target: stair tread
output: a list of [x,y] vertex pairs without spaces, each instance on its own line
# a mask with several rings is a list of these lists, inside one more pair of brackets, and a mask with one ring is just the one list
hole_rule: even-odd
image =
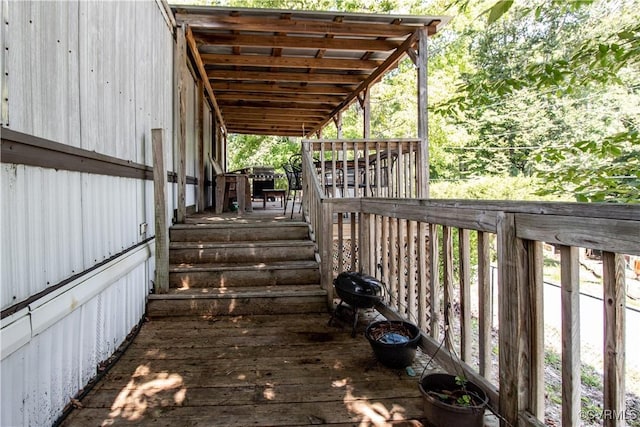
[[229,248],[260,247],[283,247],[290,246],[303,247],[314,246],[313,242],[309,240],[271,240],[267,241],[244,241],[222,242],[170,242],[170,249],[197,249],[220,248]]
[[321,296],[326,296],[326,291],[319,287],[319,285],[314,286],[306,285],[281,285],[279,286],[247,287],[219,288],[175,288],[169,289],[169,292],[164,294],[153,294],[149,295],[149,299],[161,300],[164,299],[216,299],[239,298],[262,298],[285,297],[289,296],[296,297]]
[[193,263],[170,264],[169,272],[187,272],[210,271],[230,271],[253,270],[275,270],[298,269],[316,269],[320,267],[316,261],[300,260],[294,260],[290,261],[277,261],[262,263]]
[[222,223],[197,223],[175,224],[170,228],[175,230],[204,229],[235,229],[258,228],[264,229],[265,228],[281,228],[296,227],[307,228],[309,227],[306,222],[298,221],[293,221],[289,222],[238,222],[230,223],[226,222]]

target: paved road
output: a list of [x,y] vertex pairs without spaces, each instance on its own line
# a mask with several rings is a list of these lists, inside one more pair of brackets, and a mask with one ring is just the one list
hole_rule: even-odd
[[[581,345],[584,353],[591,348],[594,353],[602,354],[603,350],[604,307],[601,299],[582,294],[580,300]],[[634,309],[627,308],[626,313],[626,357],[627,369],[632,369],[640,372],[640,341],[637,337],[640,330],[640,312]],[[545,327],[557,328],[560,332],[561,322],[561,303],[560,288],[551,284],[545,284],[544,293],[544,307]],[[556,346],[560,346],[561,342],[547,343]],[[593,366],[597,369],[601,366]]]

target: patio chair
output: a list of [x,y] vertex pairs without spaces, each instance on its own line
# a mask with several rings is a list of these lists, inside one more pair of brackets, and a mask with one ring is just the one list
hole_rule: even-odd
[[[294,194],[292,201],[291,217],[292,219],[295,205],[295,200],[298,190],[302,190],[302,178],[301,155],[298,154],[291,156],[288,163],[286,163],[282,166],[286,175],[288,183],[287,195],[286,200],[288,201],[293,191]],[[286,214],[287,205],[285,201],[284,212]],[[301,204],[299,209],[301,212]]]

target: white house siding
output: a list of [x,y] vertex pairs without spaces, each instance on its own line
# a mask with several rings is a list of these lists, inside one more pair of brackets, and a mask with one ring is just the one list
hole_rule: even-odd
[[111,355],[144,312],[144,291],[139,285],[147,279],[144,263],[142,264],[86,303],[38,335],[32,337],[29,343],[2,360],[2,413],[0,422],[1,426],[48,426],[54,422],[69,399],[96,374],[96,365]]
[[[96,366],[111,355],[144,314],[146,296],[153,277],[153,241],[145,241],[154,234],[153,181],[6,163],[0,164],[0,200],[2,207],[0,221],[0,308],[4,310],[66,280],[70,282],[1,321],[1,355],[0,426],[52,425],[68,402],[96,373]],[[113,2],[59,1],[2,1],[2,41],[1,66],[8,74],[2,77],[2,92],[9,100],[2,103],[2,126],[22,133],[152,167],[151,128],[165,128],[165,165],[173,165],[173,37],[157,2],[149,0]],[[141,224],[147,224],[147,230],[141,234]],[[166,208],[171,215],[175,204]]]

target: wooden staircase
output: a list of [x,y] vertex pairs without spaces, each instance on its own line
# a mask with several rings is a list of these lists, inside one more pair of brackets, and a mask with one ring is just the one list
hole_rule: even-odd
[[309,238],[309,231],[306,223],[297,221],[278,222],[248,221],[240,223],[202,224],[177,224],[170,229],[170,268],[169,273],[170,289],[168,294],[153,294],[149,296],[147,315],[152,318],[172,316],[212,316],[258,314],[285,314],[327,312],[327,293],[319,287],[319,266],[315,258],[315,245]]

